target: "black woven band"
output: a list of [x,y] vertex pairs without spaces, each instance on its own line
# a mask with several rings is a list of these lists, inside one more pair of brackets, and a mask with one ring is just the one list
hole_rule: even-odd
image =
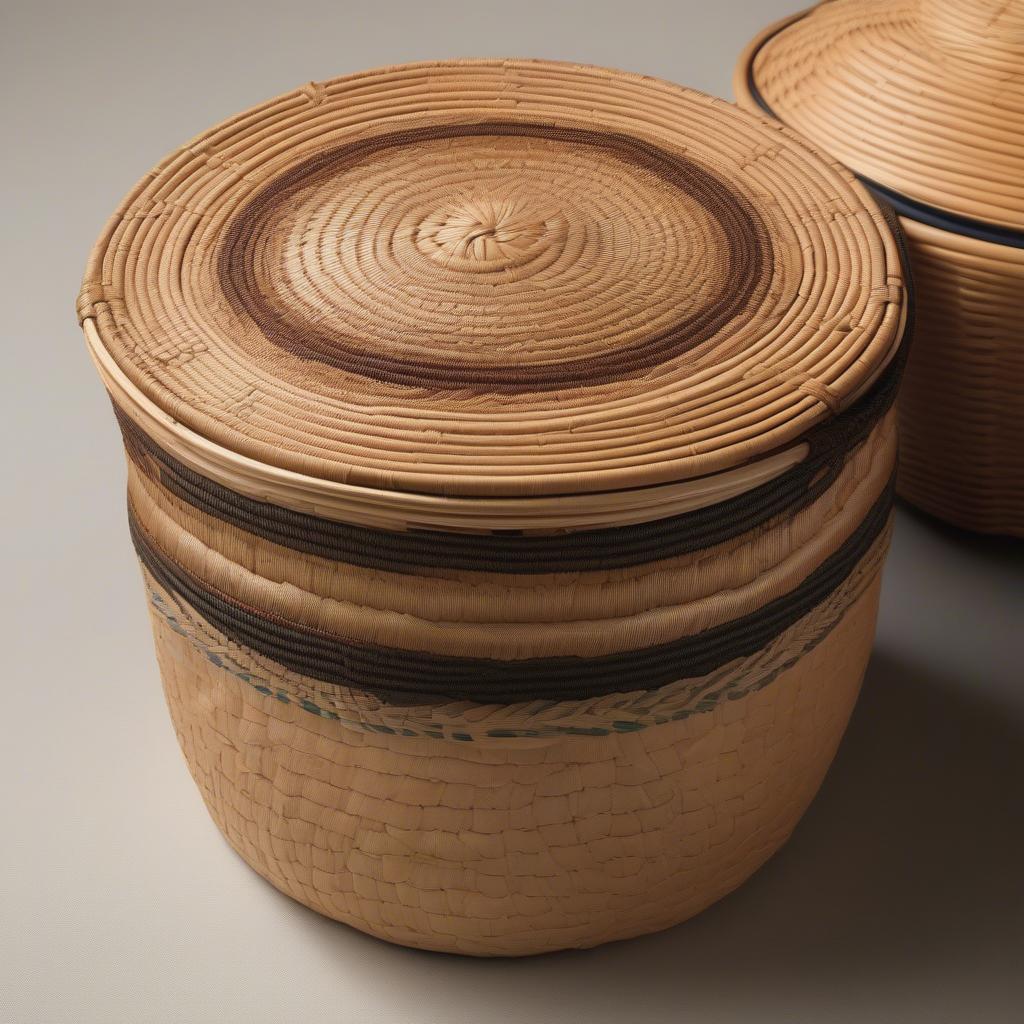
[[212,588],[178,564],[153,543],[129,507],[132,536],[140,559],[160,585],[184,600],[221,633],[244,646],[302,675],[372,693],[394,704],[459,699],[501,704],[536,699],[562,700],[583,699],[618,692],[655,689],[676,680],[702,676],[735,659],[754,654],[824,600],[846,580],[887,525],[894,495],[891,480],[859,526],[845,542],[791,591],[751,613],[695,634],[646,648],[596,657],[564,656],[509,660],[451,656],[382,646],[327,634],[256,609]]
[[414,573],[423,568],[520,574],[598,571],[624,568],[691,553],[730,540],[782,515],[792,516],[815,500],[833,483],[851,453],[893,404],[907,347],[901,344],[899,353],[873,388],[847,411],[807,433],[805,439],[810,448],[808,457],[775,479],[748,492],[715,505],[647,523],[542,535],[507,531],[478,535],[426,530],[393,531],[338,522],[245,497],[190,470],[152,442],[128,417],[116,410],[129,455],[147,472],[146,455],[157,468],[160,485],[198,510],[242,530],[288,548],[343,563],[371,569]]

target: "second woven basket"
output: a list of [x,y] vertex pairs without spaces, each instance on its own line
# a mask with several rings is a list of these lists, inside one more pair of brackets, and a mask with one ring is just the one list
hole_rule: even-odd
[[853,169],[899,215],[908,243],[918,299],[917,336],[900,399],[901,439],[900,493],[920,508],[963,528],[1024,537],[1024,0],[832,0],[766,29],[739,59],[734,85],[740,105],[773,114]]
[[895,447],[893,410],[908,312],[899,248],[881,212],[848,171],[811,153],[787,131],[720,101],[655,80],[593,68],[525,60],[403,65],[304,87],[224,123],[170,156],[129,195],[96,244],[78,306],[90,351],[114,403],[128,455],[129,524],[142,569],[168,703],[182,749],[209,810],[231,845],[272,884],[317,911],[397,943],[481,955],[536,953],[641,934],[682,921],[737,886],[785,841],[822,781],[854,704],[872,641],[881,569],[889,540]]

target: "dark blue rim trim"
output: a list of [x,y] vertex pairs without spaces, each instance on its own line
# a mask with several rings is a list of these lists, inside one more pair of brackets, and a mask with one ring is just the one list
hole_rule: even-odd
[[[1017,248],[1024,248],[1024,231],[998,225],[960,215],[913,199],[879,184],[854,171],[858,179],[878,197],[885,202],[900,216],[959,235],[991,243]],[[801,19],[790,21],[763,39],[751,56],[746,69],[747,84],[753,98],[759,107],[775,120],[782,121],[766,101],[758,88],[753,75],[754,63],[759,53],[770,40]]]

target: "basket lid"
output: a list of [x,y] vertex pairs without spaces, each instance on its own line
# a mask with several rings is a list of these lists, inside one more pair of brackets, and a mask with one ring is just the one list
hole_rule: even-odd
[[129,194],[99,240],[88,266],[79,310],[98,365],[118,404],[186,461],[250,494],[274,481],[273,501],[332,514],[336,501],[439,505],[437,498],[569,498],[693,480],[745,467],[747,486],[799,458],[799,439],[809,428],[851,404],[877,377],[898,345],[905,297],[898,248],[878,208],[847,170],[812,153],[783,127],[704,95],[638,75],[550,62],[481,60],[396,66],[303,87],[224,123],[169,156]]
[[[769,28],[755,41],[741,60],[736,83],[738,95],[754,93],[772,113],[871,182],[893,192],[899,210],[901,197],[953,215],[1020,233],[1024,224],[1024,0],[826,0],[817,7]],[[925,209],[919,219],[930,219]]]

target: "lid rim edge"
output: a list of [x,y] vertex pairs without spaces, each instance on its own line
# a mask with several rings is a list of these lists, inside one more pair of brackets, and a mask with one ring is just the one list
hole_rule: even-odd
[[[1024,231],[993,222],[970,217],[954,211],[923,202],[865,176],[849,165],[845,165],[866,188],[892,207],[898,215],[950,233],[998,245],[1024,249]],[[750,100],[768,116],[782,124],[789,124],[776,113],[761,93],[754,76],[754,63],[759,53],[771,40],[793,25],[810,15],[816,8],[812,7],[770,25],[755,37],[740,57],[740,69]],[[813,139],[807,139],[814,148],[822,148]]]

